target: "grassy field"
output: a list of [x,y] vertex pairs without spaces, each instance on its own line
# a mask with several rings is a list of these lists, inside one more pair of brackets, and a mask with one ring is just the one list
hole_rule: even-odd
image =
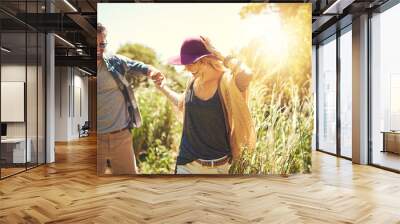
[[[249,89],[249,107],[255,124],[257,135],[256,148],[251,151],[244,148],[241,158],[232,165],[230,172],[234,174],[281,174],[304,173],[310,172],[311,166],[311,144],[313,125],[313,102],[311,88],[311,29],[309,25],[311,18],[309,6],[296,8],[282,6],[280,11],[283,22],[277,41],[284,35],[286,42],[278,44],[274,41],[265,41],[265,39],[255,39],[237,52],[233,52],[239,59],[247,64],[254,72],[254,77]],[[139,104],[143,119],[143,127],[134,130],[133,137],[139,161],[140,173],[158,174],[173,173],[182,130],[179,114],[173,106],[151,85],[147,84],[136,87],[135,92],[139,99]],[[185,79],[168,66],[165,71],[174,91],[183,92]],[[240,13],[244,18],[249,13],[257,14],[268,8],[263,4],[253,6]]]

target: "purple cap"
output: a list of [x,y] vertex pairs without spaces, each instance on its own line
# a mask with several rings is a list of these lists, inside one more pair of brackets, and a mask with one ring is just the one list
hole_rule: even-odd
[[199,37],[188,37],[190,38],[186,38],[181,47],[180,55],[173,57],[171,57],[168,61],[168,63],[175,65],[186,65],[191,64],[202,58],[206,56],[210,56],[213,54],[207,50],[203,43],[201,38]]

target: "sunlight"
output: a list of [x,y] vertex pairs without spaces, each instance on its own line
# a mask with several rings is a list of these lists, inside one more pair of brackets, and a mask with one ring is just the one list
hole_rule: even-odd
[[282,66],[284,62],[287,58],[290,44],[289,40],[290,36],[282,22],[279,12],[275,10],[267,10],[266,12],[260,15],[253,15],[248,18],[244,19],[242,23],[244,39],[245,39],[244,43],[248,43],[253,40],[261,41],[261,46],[258,47],[258,51],[262,54],[273,56],[274,61],[277,69]]

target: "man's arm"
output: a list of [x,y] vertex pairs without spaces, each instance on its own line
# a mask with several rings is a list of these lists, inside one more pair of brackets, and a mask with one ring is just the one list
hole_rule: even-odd
[[118,58],[121,60],[125,70],[125,74],[123,75],[143,75],[148,76],[148,75],[150,72],[150,66],[145,64],[145,63],[139,61],[133,60],[124,56],[120,55],[118,55]]
[[159,82],[161,82],[164,78],[163,74],[157,69],[150,65],[148,65],[142,62],[133,60],[128,58],[124,56],[119,56],[120,59],[123,60],[123,64],[125,68],[125,75],[131,76],[142,75],[146,76],[154,81]]

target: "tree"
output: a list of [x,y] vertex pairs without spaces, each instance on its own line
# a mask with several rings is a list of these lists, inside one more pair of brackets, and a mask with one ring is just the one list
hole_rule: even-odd
[[152,65],[156,67],[159,65],[159,61],[157,57],[156,52],[151,48],[137,43],[133,44],[131,43],[127,43],[122,46],[121,46],[117,52],[117,54],[120,54],[125,56],[134,60],[137,60],[143,62],[143,63]]

